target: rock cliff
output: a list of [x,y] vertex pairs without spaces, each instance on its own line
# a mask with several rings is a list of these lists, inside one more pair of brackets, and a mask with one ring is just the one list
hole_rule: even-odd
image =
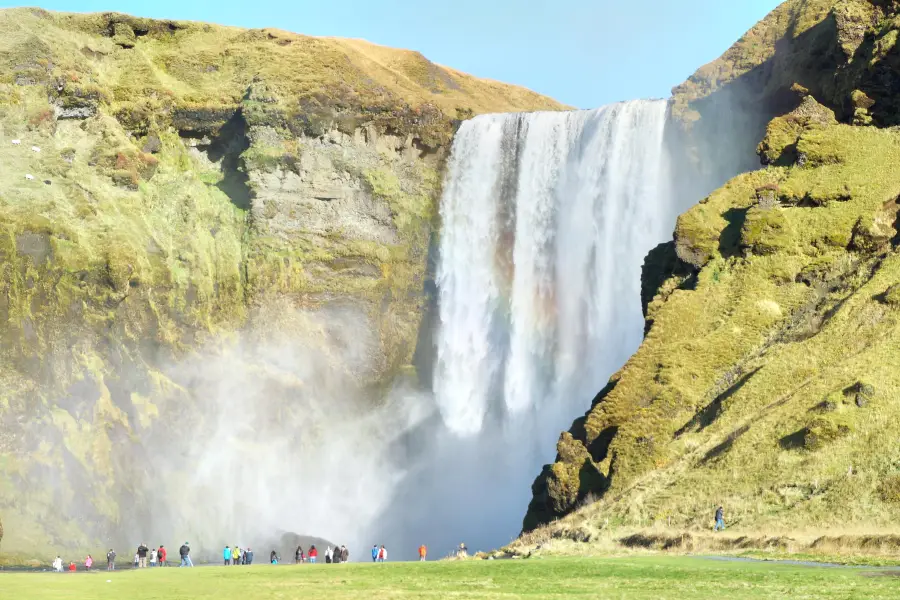
[[[4,550],[22,555],[54,546],[93,547],[150,523],[151,506],[176,503],[183,486],[146,493],[156,467],[185,475],[184,461],[214,428],[224,397],[246,404],[271,402],[272,410],[248,415],[245,453],[258,452],[273,418],[285,434],[316,429],[313,396],[325,393],[311,384],[327,374],[347,389],[376,389],[410,368],[427,302],[428,259],[443,162],[457,122],[480,112],[562,108],[557,103],[526,90],[479,79],[433,64],[416,52],[388,49],[360,41],[308,37],[274,29],[249,30],[194,23],[142,19],[114,13],[79,15],[18,8],[0,12],[0,378],[0,512],[7,526]],[[305,339],[318,351],[292,360],[310,365],[309,379],[274,371]],[[252,382],[253,398],[241,397],[232,378],[236,363]],[[185,364],[219,364],[214,369],[185,368]]]
[[724,504],[737,527],[771,533],[805,528],[881,527],[900,518],[897,494],[900,456],[895,440],[900,427],[900,377],[895,366],[900,358],[898,198],[900,194],[900,136],[896,95],[900,84],[900,4],[877,0],[788,0],[715,61],[675,89],[670,108],[679,138],[694,165],[709,174],[747,169],[746,156],[758,153],[755,169],[736,176],[679,218],[673,241],[660,246],[646,258],[642,285],[647,337],[638,351],[596,397],[589,412],[559,438],[557,459],[537,477],[524,529],[529,530],[574,512],[568,524],[589,522],[591,532],[613,523],[640,526],[657,523],[680,528],[707,528],[714,506]]

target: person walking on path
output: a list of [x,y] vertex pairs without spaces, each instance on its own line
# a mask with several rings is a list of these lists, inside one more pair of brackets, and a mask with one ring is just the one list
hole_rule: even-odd
[[371,556],[373,563],[377,562],[379,551],[377,544],[373,546],[371,552]]
[[53,561],[52,565],[55,571],[60,572],[64,571],[63,570],[63,564],[62,560],[60,556],[57,556],[55,560]]
[[158,552],[155,548],[150,550],[150,566],[152,567],[156,567],[157,565],[158,556]]
[[181,562],[180,567],[193,567],[193,565],[190,556],[190,548],[188,542],[186,542],[180,547],[179,551]]
[[235,545],[232,549],[232,556],[231,554],[232,561],[232,565],[236,566],[240,566],[240,556],[241,552],[239,546]]
[[345,547],[347,546],[342,545],[340,553],[341,557],[341,562],[343,563],[347,563],[349,559],[349,550]]
[[315,564],[317,560],[318,552],[315,546],[316,545],[312,545],[309,550],[308,555],[308,559],[310,564]]
[[715,512],[715,522],[714,531],[719,531],[720,529],[724,531],[725,527],[724,520],[724,514],[723,507],[719,506]]
[[107,554],[107,571],[115,571],[115,563],[116,555],[115,551],[111,548]]
[[139,568],[147,568],[147,558],[149,551],[149,549],[144,542],[138,547],[137,551],[137,555],[139,559]]
[[164,546],[165,545],[160,545],[158,551],[158,559],[160,567],[167,567],[167,551]]
[[427,551],[427,547],[423,544],[418,548],[419,560],[423,562],[426,561]]
[[231,559],[232,554],[231,551],[230,547],[226,545],[223,551],[223,554],[224,566],[229,566]]
[[384,545],[382,545],[379,550],[378,553],[377,558],[378,562],[383,563],[386,561],[387,557],[387,553],[386,549]]

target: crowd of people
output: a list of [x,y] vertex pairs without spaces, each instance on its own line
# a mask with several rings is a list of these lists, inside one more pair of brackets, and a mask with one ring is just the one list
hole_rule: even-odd
[[[168,552],[164,545],[152,548],[142,542],[136,549],[133,559],[133,568],[139,569],[151,567],[169,567]],[[232,546],[226,545],[223,550],[222,557],[225,566],[246,565],[253,565],[254,554],[251,548],[242,548],[238,545]],[[344,544],[333,548],[329,545],[324,552],[324,562],[329,564],[349,563],[349,550]],[[314,544],[307,550],[298,545],[294,555],[295,564],[317,564],[319,552]],[[180,567],[193,567],[190,545],[186,542],[179,548]],[[388,554],[385,545],[371,547],[371,560],[376,563],[383,563],[387,561]],[[56,572],[69,571],[73,572],[77,570],[76,562],[70,562],[66,567],[61,557],[57,556],[51,565]],[[106,555],[108,571],[115,571],[117,554],[111,547]],[[272,550],[269,557],[270,564],[277,565],[282,560],[276,550]],[[427,547],[423,544],[418,549],[419,561],[425,561],[427,556]],[[90,571],[93,566],[93,559],[90,554],[84,560],[84,570]]]
[[251,548],[241,548],[237,545],[230,547],[226,545],[223,552],[224,565],[227,566],[252,565],[254,555]]

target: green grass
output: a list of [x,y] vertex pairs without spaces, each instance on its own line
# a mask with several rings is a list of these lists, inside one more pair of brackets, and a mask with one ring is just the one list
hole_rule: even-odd
[[32,600],[53,600],[76,597],[82,600],[198,600],[320,598],[335,600],[354,598],[441,598],[482,599],[543,598],[701,599],[717,598],[842,598],[895,598],[898,581],[892,577],[867,575],[864,570],[816,568],[756,563],[726,563],[703,559],[671,558],[569,558],[513,561],[487,561],[301,566],[214,567],[85,574],[0,574],[5,597]]

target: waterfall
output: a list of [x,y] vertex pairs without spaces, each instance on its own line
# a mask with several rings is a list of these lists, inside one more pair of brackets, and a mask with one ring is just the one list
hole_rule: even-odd
[[554,439],[581,412],[613,372],[636,350],[643,335],[640,305],[640,268],[649,249],[669,238],[677,211],[673,205],[663,141],[666,107],[665,101],[633,101],[587,111],[483,115],[463,123],[454,142],[441,204],[442,228],[438,274],[440,317],[434,391],[445,426],[462,437],[480,433],[489,421],[509,424],[529,415],[540,423],[538,433]]

